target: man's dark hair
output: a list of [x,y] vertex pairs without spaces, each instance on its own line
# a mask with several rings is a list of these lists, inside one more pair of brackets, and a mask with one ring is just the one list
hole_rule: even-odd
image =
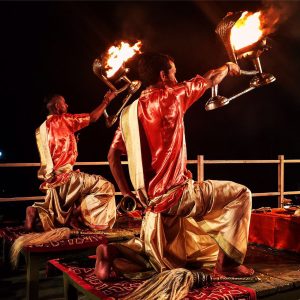
[[140,55],[138,65],[138,71],[140,79],[146,87],[147,86],[152,85],[157,83],[160,79],[160,71],[164,71],[167,75],[168,74],[170,67],[171,69],[170,61],[174,62],[173,58],[165,54],[157,53],[147,52]]
[[44,102],[47,108],[49,113],[51,113],[51,114],[56,112],[56,110],[55,105],[57,101],[60,97],[64,97],[62,95],[58,94],[52,94],[45,96],[44,101]]

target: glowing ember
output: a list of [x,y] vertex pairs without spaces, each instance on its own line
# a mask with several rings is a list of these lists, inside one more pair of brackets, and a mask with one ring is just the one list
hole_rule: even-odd
[[261,26],[260,18],[261,12],[257,12],[253,14],[249,13],[246,10],[232,28],[231,33],[230,39],[233,46],[235,50],[241,49],[249,45],[253,44],[262,38],[263,32]]
[[111,46],[108,50],[108,57],[106,61],[106,71],[107,77],[112,77],[120,68],[123,64],[125,62],[132,57],[137,53],[140,53],[140,49],[142,45],[140,41],[131,46],[127,43],[122,41],[119,46]]

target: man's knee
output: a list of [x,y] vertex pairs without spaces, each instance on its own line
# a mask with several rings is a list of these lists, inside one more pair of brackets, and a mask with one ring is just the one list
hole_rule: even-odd
[[241,202],[245,208],[248,207],[251,209],[252,205],[252,194],[249,188],[245,186],[242,186],[242,187],[240,195]]
[[32,231],[35,227],[36,223],[38,219],[38,212],[37,208],[32,206],[28,206],[26,209],[26,215],[25,222],[24,226],[26,231]]
[[249,199],[251,202],[252,196],[252,194],[249,188],[245,186],[244,187],[243,189],[245,197]]
[[99,193],[99,195],[114,196],[115,194],[115,188],[113,184],[109,181],[104,178],[105,177],[99,176],[98,175],[98,179],[96,184],[94,188],[94,191],[96,195]]
[[115,188],[113,184],[111,182],[107,181],[106,181],[105,185],[106,189],[111,196],[113,196],[115,193]]

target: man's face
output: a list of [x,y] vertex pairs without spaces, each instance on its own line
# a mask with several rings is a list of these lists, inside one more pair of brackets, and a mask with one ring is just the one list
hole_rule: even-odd
[[170,65],[171,67],[168,72],[167,76],[171,83],[175,84],[177,83],[176,74],[176,68],[174,62],[170,61]]
[[64,98],[60,96],[57,101],[56,106],[57,112],[58,110],[58,114],[62,114],[67,112],[68,108],[68,106]]

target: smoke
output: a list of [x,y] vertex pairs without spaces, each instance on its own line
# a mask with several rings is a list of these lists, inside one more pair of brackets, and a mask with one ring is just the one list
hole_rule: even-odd
[[280,25],[289,19],[296,10],[295,9],[296,2],[284,2],[273,0],[263,0],[262,5],[263,3],[262,14],[262,20],[263,28],[265,35],[268,35],[276,31]]

